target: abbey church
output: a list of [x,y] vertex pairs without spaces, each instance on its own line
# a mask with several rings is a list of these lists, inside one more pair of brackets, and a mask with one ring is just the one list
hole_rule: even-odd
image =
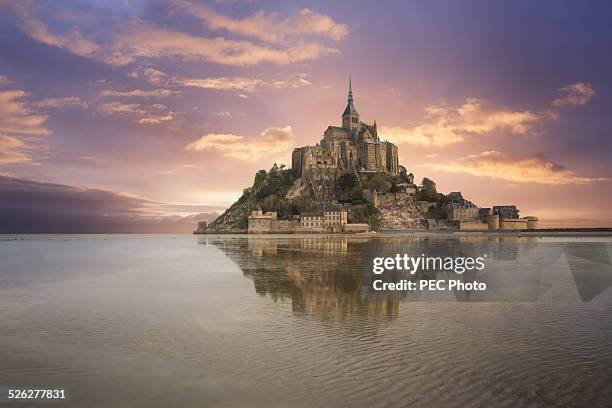
[[351,81],[349,81],[349,88],[347,105],[342,115],[342,127],[330,126],[324,131],[323,138],[320,143],[314,146],[306,146],[294,149],[292,156],[292,168],[297,171],[299,177],[310,179],[333,178],[341,172],[385,172],[393,174],[397,174],[399,170],[398,149],[396,145],[387,141],[381,141],[378,136],[376,122],[369,124],[360,121],[360,116],[354,104]]

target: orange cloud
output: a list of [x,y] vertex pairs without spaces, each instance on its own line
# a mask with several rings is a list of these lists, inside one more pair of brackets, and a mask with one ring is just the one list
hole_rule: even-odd
[[173,82],[176,84],[187,87],[194,87],[207,89],[226,90],[241,90],[250,92],[254,91],[256,87],[262,85],[263,81],[256,79],[241,77],[227,78],[229,77],[217,77],[213,78],[174,78]]
[[114,114],[130,117],[138,123],[148,125],[154,125],[172,121],[176,116],[176,112],[170,111],[166,105],[162,104],[143,105],[134,103],[130,103],[126,104],[118,101],[114,101],[101,105],[101,111],[105,114],[111,115]]
[[547,159],[541,155],[537,155],[524,158],[511,158],[498,151],[486,151],[477,155],[473,155],[448,163],[439,163],[426,166],[439,170],[455,173],[465,173],[481,177],[487,177],[504,180],[516,183],[535,183],[553,185],[584,184],[600,181],[608,181],[608,178],[596,178],[579,176],[564,166]]
[[221,64],[241,66],[257,64],[263,62],[270,62],[280,64],[285,64],[315,59],[323,55],[339,52],[337,50],[316,43],[300,42],[280,48],[273,48],[246,41],[229,40],[221,37],[212,38],[202,37],[156,27],[149,24],[134,21],[117,37],[104,57],[105,62],[116,65],[124,65],[132,62],[139,58],[151,58],[174,57],[184,60],[205,60]]
[[138,120],[138,123],[143,124],[159,124],[165,122],[171,121],[173,120],[175,116],[173,112],[169,112],[169,113],[161,115],[149,115]]
[[515,111],[505,108],[495,106],[486,100],[474,98],[468,98],[462,106],[452,107],[445,104],[427,106],[423,123],[413,127],[388,127],[382,126],[379,131],[381,136],[399,144],[404,143],[427,147],[439,147],[463,142],[468,135],[480,135],[502,130],[507,130],[514,134],[524,135],[534,126],[542,121],[556,119],[556,114],[549,112]]
[[166,97],[174,95],[179,95],[180,92],[167,89],[162,89],[146,90],[136,89],[127,91],[109,90],[103,90],[101,93],[102,96],[123,97],[141,97],[145,98],[156,97]]
[[141,105],[133,103],[129,104],[126,104],[116,101],[108,103],[102,105],[102,112],[109,114],[144,114],[146,111]]
[[379,133],[383,138],[399,144],[405,143],[418,146],[429,147],[441,147],[462,142],[464,137],[445,125],[434,123],[428,123],[409,128],[384,126],[380,126]]
[[254,38],[271,43],[284,43],[301,39],[306,36],[319,36],[339,41],[348,35],[348,27],[344,24],[337,23],[331,17],[306,8],[299,11],[296,15],[289,18],[280,19],[277,13],[267,13],[259,11],[248,17],[236,19],[217,12],[208,6],[181,0],[175,0],[174,3],[179,10],[184,10],[203,21],[211,30],[224,30],[231,33]]
[[327,38],[332,40],[339,41],[346,37],[348,33],[348,28],[345,24],[337,23],[330,17],[306,8],[301,10],[294,16],[281,20],[276,12],[267,14],[263,11],[259,11],[250,16],[240,19],[235,19],[217,12],[208,6],[180,0],[175,0],[174,3],[179,10],[184,10],[203,21],[211,30],[221,30],[247,37],[252,37],[270,43],[284,44],[293,41],[298,41],[308,36],[318,36]]
[[229,117],[231,116],[231,112],[229,111],[216,111],[218,112],[213,112],[212,115],[219,117]]
[[554,107],[555,106],[585,105],[595,94],[591,84],[579,82],[574,84],[563,87],[558,90],[558,94],[556,98],[553,102]]
[[188,144],[184,149],[194,151],[202,151],[214,149],[225,156],[247,161],[256,160],[267,154],[282,152],[293,147],[294,135],[291,126],[281,127],[271,127],[266,129],[257,136],[253,137],[248,137],[231,134],[207,134]]
[[206,89],[223,90],[236,90],[250,92],[254,92],[258,87],[289,88],[297,88],[311,85],[311,82],[306,79],[306,74],[299,74],[297,77],[267,81],[258,78],[240,77],[217,77],[189,78],[170,75],[162,71],[148,67],[146,68],[139,68],[130,72],[129,76],[133,78],[142,78],[148,82],[155,85],[193,87]]
[[0,164],[19,163],[31,163],[32,159],[31,155],[25,151],[27,146],[20,140],[13,137],[8,136],[0,134]]
[[[221,37],[204,37],[158,27],[137,18],[128,23],[120,22],[112,29],[115,34],[113,39],[100,45],[84,36],[77,29],[67,33],[52,33],[43,21],[35,17],[30,3],[0,0],[0,6],[5,5],[12,11],[24,31],[33,39],[42,43],[64,49],[82,57],[92,58],[114,65],[126,65],[138,59],[163,58],[178,58],[182,60],[204,60],[227,65],[244,66],[267,62],[286,64],[314,59],[338,52],[338,50],[313,41],[312,37],[341,40],[349,33],[346,25],[337,23],[328,16],[306,9],[287,19],[279,19],[276,13],[267,14],[260,12],[244,19],[233,19],[223,15],[206,6],[177,1],[178,10],[184,9],[204,21],[213,30],[221,29],[249,38],[241,40],[228,39]],[[268,45],[256,44],[252,39],[266,41]]]
[[[12,90],[0,91],[0,164],[19,163],[35,163],[32,154],[35,150],[45,149],[44,145],[35,140],[49,135],[53,132],[45,126],[49,116],[38,112],[38,108],[53,108],[67,106],[83,106],[84,102],[77,97],[54,98],[33,102],[26,99],[29,95],[22,90]],[[4,77],[9,82],[8,78]]]
[[6,91],[0,91],[0,134],[19,136],[46,136],[52,132],[44,126],[48,116],[37,113],[30,104],[23,100],[28,94],[21,90],[10,90]]
[[87,108],[87,103],[78,97],[62,97],[60,98],[55,98],[45,99],[35,103],[35,106],[39,108],[51,108],[74,107]]

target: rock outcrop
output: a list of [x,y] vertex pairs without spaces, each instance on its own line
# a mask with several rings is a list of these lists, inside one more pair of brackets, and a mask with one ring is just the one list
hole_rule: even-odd
[[423,221],[428,216],[423,211],[422,207],[416,203],[412,197],[408,196],[399,199],[393,203],[379,205],[378,209],[380,213],[380,221],[379,228],[383,230],[425,229],[426,226]]

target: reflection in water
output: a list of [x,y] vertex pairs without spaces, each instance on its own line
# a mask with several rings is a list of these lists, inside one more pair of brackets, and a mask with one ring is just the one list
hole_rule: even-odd
[[[612,335],[610,275],[610,239],[532,239],[492,236],[421,236],[388,235],[373,237],[260,237],[86,236],[0,241],[0,385],[56,385],[68,388],[72,407],[172,407],[347,407],[582,406],[608,406],[612,389]],[[398,254],[474,256],[487,255],[486,269],[474,277],[487,282],[491,288],[486,292],[377,292],[372,289],[372,257]],[[410,277],[396,271],[380,275],[383,280],[445,278],[448,273],[433,271]]]
[[[212,244],[227,254],[254,283],[256,292],[276,300],[290,300],[294,312],[314,314],[341,321],[356,315],[378,318],[393,318],[398,315],[400,302],[424,301],[536,301],[550,290],[555,277],[542,275],[545,268],[562,259],[562,254],[575,253],[578,249],[571,243],[544,241],[538,237],[479,235],[423,236],[388,235],[372,237],[358,236],[258,237],[251,236],[229,239],[209,238]],[[439,257],[484,257],[486,267],[483,271],[472,270],[459,275],[451,271],[435,270],[420,271],[413,275],[403,270],[385,271],[381,276],[371,272],[374,257],[394,257],[397,253],[417,257],[421,255]],[[581,263],[580,269],[572,268],[574,261],[567,260],[582,299],[588,301],[593,299],[593,289],[585,298],[586,288],[596,288],[597,295],[612,283],[612,275],[608,252],[609,244],[588,243],[591,253],[583,253],[584,257],[598,261],[594,266],[597,271],[594,281],[593,269]],[[431,280],[458,280],[465,283],[475,281],[487,283],[487,291],[453,290],[450,294],[427,290],[403,291],[377,291],[372,288],[375,279],[390,282]],[[608,270],[600,269],[607,262]]]
[[289,300],[295,313],[315,314],[341,321],[356,315],[362,315],[374,317],[392,317],[398,313],[398,294],[390,294],[376,301],[368,300],[368,283],[359,267],[364,261],[362,246],[369,243],[368,238],[350,237],[309,236],[298,238],[256,238],[211,240],[213,244],[222,250],[240,267],[244,274],[253,280],[256,292],[261,295],[265,295],[276,301],[281,300]]

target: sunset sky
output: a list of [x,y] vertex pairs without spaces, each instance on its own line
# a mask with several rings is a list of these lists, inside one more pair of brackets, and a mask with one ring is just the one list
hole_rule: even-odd
[[199,214],[222,210],[239,197],[259,169],[269,169],[274,162],[289,164],[292,147],[318,143],[327,125],[339,125],[346,102],[348,79],[352,75],[355,104],[363,120],[378,123],[380,135],[399,145],[400,162],[420,180],[424,175],[436,181],[440,192],[460,191],[478,205],[517,204],[523,215],[539,215],[544,226],[612,226],[612,7],[609,2],[527,1],[268,2],[248,1],[191,2],[180,0],[152,1],[0,1],[0,227],[0,231],[35,231],[32,225],[73,225],[68,231],[98,231],[94,225],[123,225],[112,230],[152,232],[190,231]]

